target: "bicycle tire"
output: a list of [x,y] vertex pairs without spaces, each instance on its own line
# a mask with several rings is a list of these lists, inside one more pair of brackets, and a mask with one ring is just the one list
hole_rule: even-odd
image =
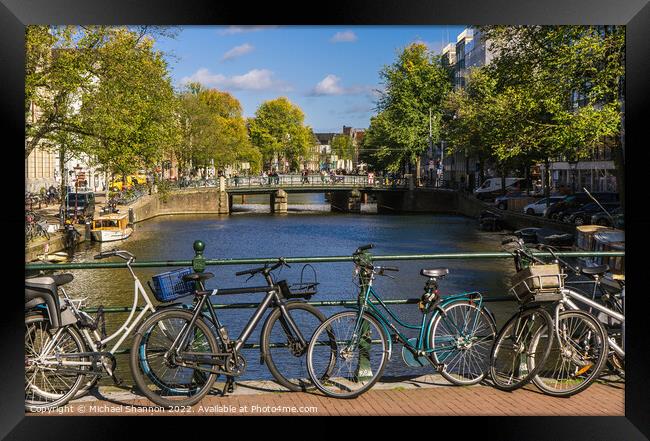
[[[290,344],[291,339],[286,333],[285,325],[281,322],[282,318],[282,312],[280,308],[275,308],[266,321],[262,330],[260,345],[263,359],[274,378],[284,387],[292,391],[306,391],[314,388],[313,382],[307,381],[309,378],[306,366],[306,354],[308,346],[308,341],[304,348],[294,346],[294,350],[288,349],[290,355],[295,358],[302,359],[305,363],[305,367],[299,370],[306,375],[306,379],[298,378],[293,380],[294,382],[288,378],[278,369],[278,365],[272,354],[271,347],[274,343],[271,336],[273,328],[276,323],[280,324],[282,330],[287,338],[287,344]],[[318,321],[319,325],[326,321],[326,317],[315,307],[304,302],[289,302],[285,304],[285,309],[289,312],[296,310],[303,310],[313,315]],[[303,338],[310,338],[315,329],[309,330],[303,334]]]
[[[33,393],[33,399],[28,399],[27,394],[25,398],[25,409],[30,412],[41,412],[49,409],[53,409],[64,405],[74,398],[79,388],[85,380],[86,375],[82,374],[77,374],[72,384],[65,382],[64,390],[56,392],[45,392],[36,386],[29,388]],[[28,389],[27,384],[30,371],[28,364],[29,360],[28,354],[29,350],[28,343],[28,335],[32,334],[29,340],[33,343],[35,339],[35,335],[31,333],[30,326],[39,324],[46,332],[51,329],[49,318],[43,314],[38,313],[26,315],[25,320],[26,341],[25,346],[25,359],[26,367],[25,372],[26,388],[26,394]],[[66,334],[76,348],[76,352],[87,352],[85,344],[80,334],[72,327],[65,327],[61,335]],[[47,380],[48,386],[52,386],[57,382]],[[57,354],[60,358],[64,358],[66,354]],[[57,345],[59,351],[62,345]],[[80,361],[77,357],[74,361]],[[52,371],[48,370],[48,372],[56,372],[56,370]],[[43,373],[43,379],[45,379],[45,373]],[[41,401],[36,401],[39,397]],[[63,341],[64,337],[59,340]],[[33,377],[37,377],[35,373]]]
[[[495,387],[504,391],[513,391],[529,383],[544,363],[550,352],[553,338],[553,322],[549,313],[540,307],[531,307],[518,312],[509,319],[498,334],[491,352],[490,361],[490,376]],[[521,357],[527,350],[532,338],[541,338],[543,334],[537,334],[536,330],[545,330],[550,341],[547,341],[545,347],[540,348],[540,353],[526,353],[525,374],[521,377],[518,373],[522,365],[521,359],[517,360],[517,357]],[[529,316],[539,324],[533,331],[525,331],[524,326],[533,326],[528,322]],[[542,361],[530,370],[529,358],[538,358]],[[515,355],[511,360],[505,351],[510,345]],[[513,372],[500,372],[502,363],[504,367],[511,366]],[[509,341],[513,330],[517,336],[514,343]],[[514,375],[518,375],[515,380]]]
[[[386,335],[382,325],[374,318],[365,312],[362,316],[362,320],[366,321],[374,327],[381,346],[381,355],[379,359],[380,363],[377,369],[371,370],[372,376],[368,381],[365,376],[366,382],[359,389],[345,393],[336,393],[326,387],[324,382],[330,382],[330,379],[340,377],[332,377],[332,360],[330,359],[327,370],[322,376],[316,372],[314,365],[314,350],[316,346],[320,346],[319,341],[319,337],[323,332],[327,332],[328,336],[327,340],[331,342],[332,334],[331,325],[336,321],[341,319],[346,316],[352,319],[355,323],[360,312],[356,311],[345,311],[333,315],[320,325],[313,335],[309,344],[307,355],[307,366],[310,378],[313,384],[323,393],[328,396],[335,398],[343,398],[348,399],[357,397],[371,388],[381,377],[385,368],[388,357],[388,336]],[[331,355],[337,360],[341,359],[346,360],[343,351],[346,348],[339,350],[338,337],[335,336],[336,347],[331,351]],[[358,378],[354,378],[352,382],[358,382]],[[340,380],[337,382],[343,386],[344,385]],[[358,363],[356,370],[360,367]]]
[[[436,364],[441,364],[451,356],[451,360],[459,360],[460,366],[456,363],[452,365],[446,363],[440,373],[447,381],[457,385],[471,385],[476,384],[483,380],[490,367],[490,356],[492,347],[496,337],[496,325],[490,314],[482,307],[480,308],[472,302],[463,300],[444,305],[442,313],[438,313],[431,325],[429,337],[430,349],[435,350],[430,354]],[[481,319],[482,325],[472,324],[471,335],[460,335],[456,332],[454,336],[436,337],[437,331],[441,330],[443,334],[447,331],[454,331],[449,329],[448,321],[458,319],[466,320],[471,318],[466,311],[459,316],[454,310],[468,307],[478,312]],[[445,344],[452,340],[458,356],[451,351],[446,351],[446,356],[442,360],[441,351],[436,349],[439,342]],[[473,334],[483,331],[486,325],[485,334],[477,337]],[[459,366],[463,372],[451,374]],[[464,323],[462,334],[466,334],[466,327],[469,323]],[[470,351],[477,342],[475,352],[470,355]],[[459,327],[454,324],[455,331],[461,331]],[[465,380],[466,375],[470,376]]]
[[[146,352],[150,341],[152,329],[164,320],[176,318],[183,323],[188,323],[192,317],[192,313],[175,308],[157,312],[152,315],[139,327],[134,336],[130,356],[130,366],[132,374],[137,386],[144,395],[157,405],[168,408],[178,406],[190,406],[200,401],[210,390],[216,379],[217,374],[209,373],[190,368],[181,368],[191,370],[191,382],[199,378],[202,383],[196,387],[181,387],[177,384],[171,384],[157,374],[152,367],[151,361]],[[194,325],[203,333],[204,341],[198,337],[195,341],[210,349],[205,353],[218,353],[222,352],[209,326],[202,317],[198,317]],[[152,381],[154,386],[164,393],[168,392],[169,396],[180,397],[177,399],[170,399],[151,389],[147,383],[148,379]],[[165,342],[173,343],[174,335],[165,335],[165,324],[159,327],[162,331]],[[196,373],[204,374],[196,376]],[[166,359],[163,363],[167,363]]]
[[[559,313],[557,325],[561,340],[566,340],[565,327],[558,322],[569,320],[572,316],[586,323],[587,331],[594,331],[594,338],[588,337],[592,343],[600,342],[600,350],[596,350],[597,358],[595,362],[591,364],[587,361],[577,360],[580,357],[572,352],[577,346],[572,340],[566,351],[554,332],[555,337],[551,346],[552,350],[550,354],[541,365],[537,367],[536,374],[532,380],[536,387],[545,394],[557,397],[568,397],[584,391],[598,378],[604,367],[608,357],[608,345],[607,334],[602,325],[594,316],[584,311],[572,310],[566,310]],[[569,376],[566,382],[576,384],[575,386],[565,389],[552,388],[539,373],[546,371],[546,367],[554,363],[557,368],[557,363],[554,359],[561,360],[562,364],[559,374],[568,373],[570,368],[564,369],[566,359],[576,360],[584,365],[577,370],[577,377],[588,371],[589,373],[585,380],[579,384]],[[572,335],[576,327],[569,330]],[[559,382],[557,378],[553,378],[555,384]],[[570,357],[563,354],[571,352]],[[574,340],[573,334],[569,339]],[[578,336],[577,340],[581,340],[581,336]],[[534,338],[532,344],[536,344]],[[591,343],[589,347],[595,347]]]

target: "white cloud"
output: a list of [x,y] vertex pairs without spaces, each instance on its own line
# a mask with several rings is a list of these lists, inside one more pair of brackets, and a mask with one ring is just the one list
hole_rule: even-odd
[[331,37],[330,42],[336,43],[343,42],[353,42],[357,40],[358,38],[354,32],[352,31],[341,31],[343,32],[338,32]]
[[229,50],[223,55],[221,61],[225,61],[234,59],[249,53],[254,50],[254,46],[247,43],[237,46],[236,46]]
[[340,78],[332,74],[328,74],[324,79],[317,83],[313,90],[313,95],[340,95],[344,93],[344,89],[340,85]]
[[254,69],[242,75],[226,76],[222,74],[216,74],[212,73],[206,68],[202,68],[190,76],[184,77],[181,81],[182,85],[191,82],[198,82],[206,86],[214,87],[231,90],[251,90],[255,91],[268,90],[274,90],[287,91],[291,88],[284,83],[273,78],[273,72],[267,69]]
[[443,48],[448,44],[441,41],[439,42],[430,42],[419,39],[417,39],[412,43],[417,44],[424,44],[430,52],[434,53],[435,54],[439,54],[441,53]]
[[262,25],[252,26],[248,26],[229,26],[226,28],[219,31],[219,35],[232,35],[250,32],[256,32],[265,30],[269,29],[278,28],[274,25]]
[[369,88],[365,86],[359,86],[343,87],[341,84],[341,79],[337,76],[333,74],[328,74],[319,82],[315,86],[308,95],[314,96],[337,95],[352,95],[365,93],[369,91]]

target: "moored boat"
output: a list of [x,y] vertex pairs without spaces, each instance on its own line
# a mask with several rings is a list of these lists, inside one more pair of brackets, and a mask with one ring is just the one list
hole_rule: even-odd
[[99,242],[109,242],[123,240],[129,237],[133,233],[133,228],[128,225],[128,214],[112,213],[95,218],[92,223],[91,234],[92,239]]

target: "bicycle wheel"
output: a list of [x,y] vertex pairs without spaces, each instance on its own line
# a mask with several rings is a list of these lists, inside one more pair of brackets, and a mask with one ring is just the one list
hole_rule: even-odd
[[[550,354],[541,365],[533,379],[533,383],[543,392],[548,395],[566,397],[581,392],[587,388],[597,379],[605,364],[608,352],[607,341],[607,336],[601,324],[589,313],[582,311],[561,311],[559,315],[555,337],[551,346]],[[540,339],[533,339],[532,349],[534,350]]]
[[[176,351],[172,350],[172,345],[181,332],[188,326],[193,314],[189,312],[178,310],[164,310],[150,316],[140,327],[135,334],[130,356],[130,366],[133,377],[140,391],[154,403],[165,407],[193,405],[202,399],[210,390],[218,375],[195,368],[212,369],[217,367],[207,361],[214,359],[211,354],[223,353],[208,325],[200,316],[186,335],[186,340]],[[174,353],[178,351],[188,353],[185,362],[188,366],[181,366]],[[197,361],[189,361],[190,356]]]
[[484,378],[490,367],[490,354],[496,335],[496,326],[491,316],[485,309],[467,301],[460,301],[443,306],[443,313],[438,313],[433,320],[429,337],[429,347],[433,350],[431,354],[433,361],[444,365],[441,375],[451,383],[459,385],[469,385],[478,383]]
[[303,346],[283,316],[280,308],[275,308],[266,321],[263,328],[261,338],[261,350],[263,359],[274,378],[283,386],[292,391],[304,391],[314,387],[309,377],[306,365],[306,354],[309,340],[318,326],[327,319],[316,307],[303,302],[289,302],[285,304],[285,309],[301,333],[305,342]]
[[59,363],[64,364],[88,361],[88,358],[70,357],[70,355],[86,352],[86,347],[80,335],[75,329],[68,327],[57,330],[52,329],[48,318],[40,314],[25,316],[25,407],[27,411],[36,412],[54,408],[64,405],[74,397],[77,390],[84,383],[85,375],[77,371],[82,368],[77,365],[72,365],[65,366],[73,371],[66,371],[55,366]]
[[[511,391],[521,387],[528,383],[535,375],[550,353],[553,336],[553,324],[550,314],[543,309],[537,307],[523,310],[511,317],[499,333],[492,349],[490,361],[490,374],[495,386],[500,390]],[[537,343],[532,347],[533,339],[537,339]]]
[[[371,316],[364,314],[360,317],[358,312],[350,311],[336,314],[329,318],[316,329],[309,344],[307,355],[307,367],[310,378],[314,385],[326,395],[337,398],[353,398],[370,389],[383,373],[387,360],[388,340],[380,324]],[[356,334],[357,324],[360,331]]]

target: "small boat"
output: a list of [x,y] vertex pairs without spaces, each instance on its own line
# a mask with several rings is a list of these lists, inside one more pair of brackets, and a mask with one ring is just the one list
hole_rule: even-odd
[[99,216],[92,221],[91,236],[94,241],[105,242],[123,240],[129,237],[133,233],[133,228],[128,225],[128,213],[113,213]]
[[65,262],[69,260],[69,256],[67,252],[57,252],[51,253],[41,254],[37,255],[37,259],[44,262],[56,263]]

